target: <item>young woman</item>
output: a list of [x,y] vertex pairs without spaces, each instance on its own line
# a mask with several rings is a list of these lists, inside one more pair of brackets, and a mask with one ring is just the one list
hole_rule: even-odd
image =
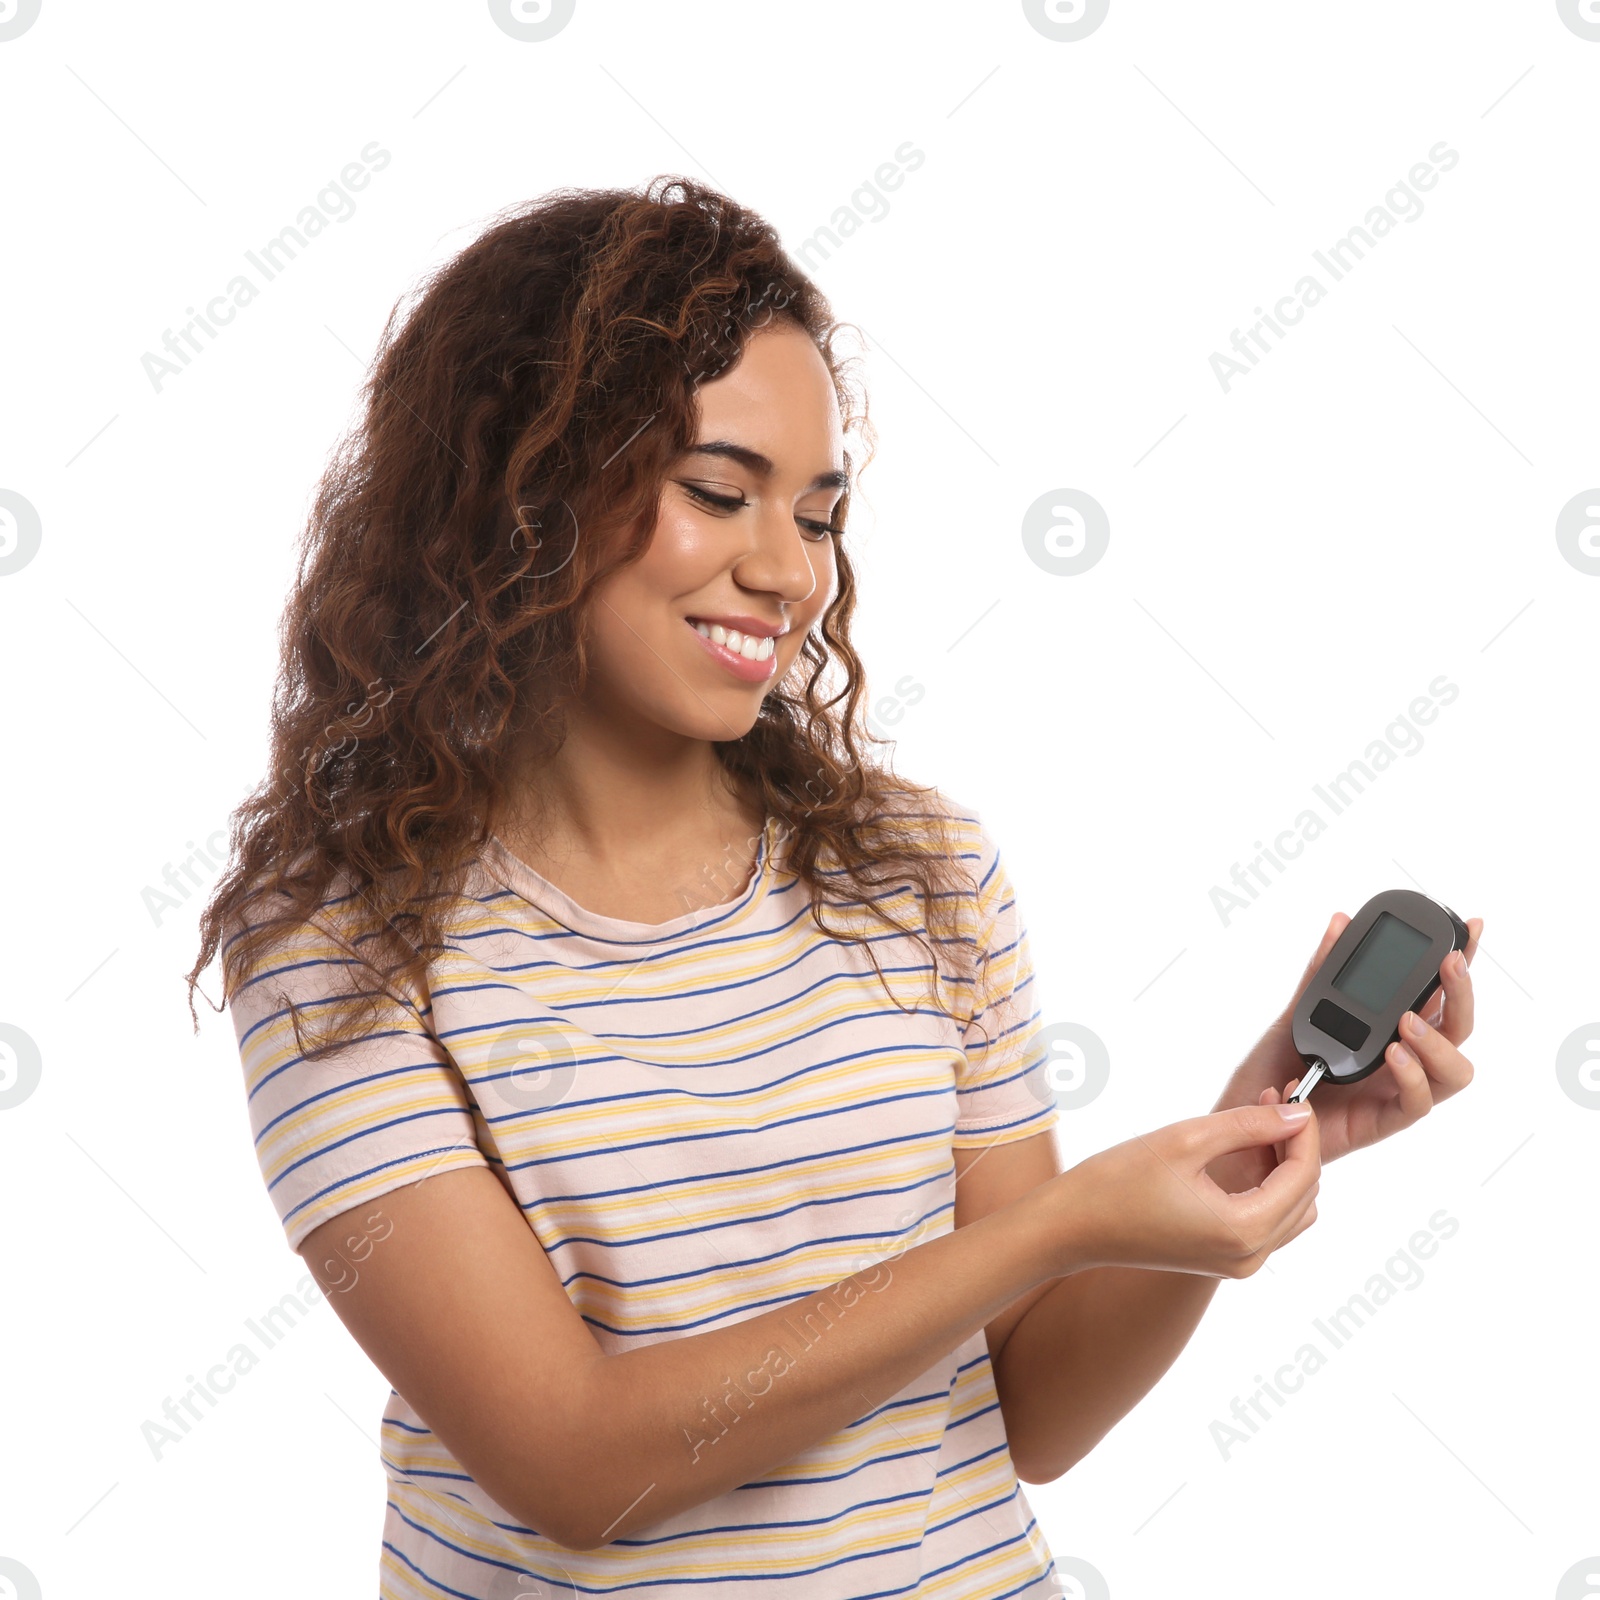
[[381,1428],[388,1497],[380,1575],[383,1596],[1049,1596],[1061,1587],[1018,1480],[1049,1481],[1079,1461],[1171,1366],[1223,1278],[1244,1278],[1314,1221],[1320,1163],[1408,1125],[1468,1082],[1472,992],[1464,965],[1444,965],[1445,1019],[1356,1089],[1284,1115],[1297,1064],[1283,1013],[1225,1086],[1213,1110],[1060,1169],[1024,920],[994,840],[971,811],[865,757],[847,523],[852,428],[871,442],[822,297],[759,218],[699,184],[660,179],[643,192],[563,192],[500,219],[390,321],[358,428],[323,480],[286,625],[270,779],[237,813],[232,864],[207,911],[196,977],[220,950],[263,1177],[289,1240],[393,1390]]

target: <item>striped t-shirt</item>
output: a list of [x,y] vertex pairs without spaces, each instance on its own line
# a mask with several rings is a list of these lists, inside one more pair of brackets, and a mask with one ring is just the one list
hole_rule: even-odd
[[[733,900],[650,925],[590,913],[492,839],[472,866],[463,907],[414,1010],[399,1007],[357,1043],[317,1063],[301,1060],[280,995],[312,1003],[349,983],[350,961],[314,923],[290,937],[231,1000],[259,1163],[291,1247],[326,1220],[437,1172],[487,1164],[508,1188],[601,1348],[610,1354],[727,1325],[821,1291],[952,1227],[954,1148],[1029,1138],[1055,1124],[1025,926],[997,848],[978,818],[943,800],[976,889],[962,909],[989,962],[947,1014],[930,1006],[927,955],[917,943],[852,907],[902,1005],[891,1004],[864,950],[818,931],[804,884],[783,869],[784,832],[769,818],[750,880]],[[397,1391],[383,1415],[381,1458],[389,1480],[379,1588],[385,1599],[593,1595],[720,1600],[748,1597],[1039,1600],[1060,1593],[1049,1552],[1013,1470],[982,1329],[876,1409],[740,1488],[590,1551],[573,1552],[521,1523],[485,1494]],[[740,1398],[707,1404],[706,1441],[733,1422]],[[830,895],[829,926],[848,921]]]

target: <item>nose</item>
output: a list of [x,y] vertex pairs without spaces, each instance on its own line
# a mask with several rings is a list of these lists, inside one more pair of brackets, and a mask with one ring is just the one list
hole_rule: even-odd
[[763,503],[757,516],[749,520],[750,538],[733,567],[735,580],[742,588],[778,596],[786,604],[799,605],[812,596],[818,580],[810,552],[813,547],[803,536],[792,511],[776,503]]

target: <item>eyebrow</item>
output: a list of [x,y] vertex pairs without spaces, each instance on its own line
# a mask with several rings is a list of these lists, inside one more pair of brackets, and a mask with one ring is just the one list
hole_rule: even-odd
[[[724,440],[700,442],[685,453],[716,456],[731,459],[764,479],[770,477],[775,470],[775,463],[764,454],[748,447]],[[835,488],[844,489],[849,488],[849,476],[846,470],[832,470],[817,474],[807,489]]]

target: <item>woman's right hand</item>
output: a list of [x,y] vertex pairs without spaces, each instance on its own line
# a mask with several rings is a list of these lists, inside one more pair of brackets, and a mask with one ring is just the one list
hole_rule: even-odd
[[[1320,1183],[1320,1139],[1316,1115],[1308,1107],[1244,1106],[1184,1120],[1101,1151],[1049,1181],[1049,1201],[1061,1221],[1062,1273],[1100,1265],[1117,1265],[1239,1279],[1253,1275],[1272,1252],[1310,1226],[1316,1219],[1315,1199]],[[1224,1191],[1206,1174],[1206,1165],[1231,1152],[1277,1144],[1285,1155],[1258,1186],[1238,1193]],[[1283,1109],[1311,1112],[1298,1127],[1282,1118]]]

